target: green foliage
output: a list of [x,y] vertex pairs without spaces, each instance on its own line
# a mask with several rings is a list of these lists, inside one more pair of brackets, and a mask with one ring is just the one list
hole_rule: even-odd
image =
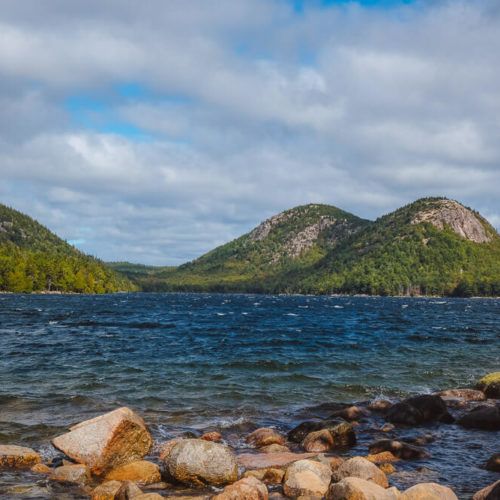
[[47,229],[29,217],[0,204],[0,290],[20,293],[38,291],[51,291],[89,293],[106,293],[137,289],[128,279],[108,268],[99,260],[84,254],[59,238]]
[[[254,241],[250,233],[216,249],[196,260],[180,267],[152,271],[136,280],[145,291],[196,291],[281,293],[411,295],[500,296],[500,238],[496,232],[482,217],[473,212],[491,236],[489,243],[476,243],[463,238],[447,227],[441,230],[429,223],[412,224],[415,214],[442,200],[438,198],[427,198],[408,205],[371,223],[335,208],[324,205],[308,205],[284,213],[293,215],[282,219],[263,240]],[[314,245],[294,259],[286,255],[286,241],[324,216],[328,216],[347,221],[345,225],[330,227],[320,233]]]

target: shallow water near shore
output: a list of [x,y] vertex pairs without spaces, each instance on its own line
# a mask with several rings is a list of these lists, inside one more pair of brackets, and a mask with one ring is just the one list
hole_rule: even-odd
[[[0,295],[0,443],[32,446],[47,457],[56,455],[48,441],[69,425],[126,404],[143,415],[158,442],[190,430],[220,429],[233,446],[244,446],[240,437],[257,426],[272,425],[284,431],[304,419],[322,413],[315,405],[338,402],[360,402],[377,397],[396,398],[448,388],[471,386],[481,375],[499,369],[500,299],[467,299],[277,296],[198,294],[121,294],[104,296]],[[399,472],[389,478],[396,487],[433,480],[452,486],[461,498],[470,498],[471,494],[499,477],[481,468],[489,456],[498,450],[498,432],[466,431],[453,424],[398,431],[397,436],[432,432],[437,440],[427,447],[433,457],[423,461],[396,464]],[[346,454],[366,454],[369,441],[385,436],[373,431],[374,420],[362,425],[360,443]],[[0,472],[0,497],[13,498],[10,488],[19,482],[19,475]],[[25,473],[23,482],[41,481]],[[431,472],[416,473],[418,467],[427,467]]]

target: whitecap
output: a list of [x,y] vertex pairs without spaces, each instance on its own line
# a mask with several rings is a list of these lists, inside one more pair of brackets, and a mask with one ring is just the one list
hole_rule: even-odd
[[334,304],[334,308],[339,309],[343,309],[344,307],[345,306],[335,305]]
[[223,313],[217,312],[216,314],[219,316],[225,316],[226,314],[227,313]]
[[288,313],[285,315],[290,316],[298,316],[298,314],[294,313]]

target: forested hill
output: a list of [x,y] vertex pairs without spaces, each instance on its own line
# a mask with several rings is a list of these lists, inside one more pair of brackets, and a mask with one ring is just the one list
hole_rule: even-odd
[[332,206],[324,205],[305,205],[281,213],[267,220],[242,237],[219,247],[195,260],[177,268],[148,268],[147,272],[134,274],[125,272],[145,290],[166,291],[202,291],[330,294],[328,293],[351,293],[393,295],[419,295],[500,296],[500,238],[496,230],[479,214],[455,201],[444,198],[424,198],[371,222]]
[[31,218],[0,203],[0,290],[14,292],[53,291],[87,293],[104,293],[136,289],[130,281],[107,267],[99,260],[82,253]]

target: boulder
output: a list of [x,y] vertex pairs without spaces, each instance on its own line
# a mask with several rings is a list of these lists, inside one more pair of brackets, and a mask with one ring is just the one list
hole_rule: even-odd
[[283,484],[283,489],[286,496],[292,498],[307,497],[305,498],[315,497],[322,498],[328,490],[332,474],[330,467],[322,463],[309,460],[300,460],[290,465],[286,471]]
[[389,422],[408,425],[418,425],[429,422],[436,421],[447,423],[452,423],[454,420],[448,411],[445,403],[441,397],[436,395],[421,395],[408,398],[401,402],[394,405],[387,411],[386,418]]
[[494,399],[500,399],[500,372],[495,372],[487,375],[480,380],[477,385],[477,389],[483,391],[486,397]]
[[326,498],[330,500],[397,500],[398,497],[396,492],[392,488],[388,490],[381,487],[374,482],[355,477],[347,477],[339,482],[331,484]]
[[261,481],[254,477],[246,477],[228,486],[219,494],[212,497],[212,500],[268,500],[268,493],[267,488]]
[[286,453],[261,453],[251,454],[249,453],[238,455],[237,459],[239,466],[246,469],[284,468],[290,464],[299,460],[309,459],[317,456],[317,453],[296,453],[288,452]]
[[392,401],[381,399],[375,399],[368,405],[368,409],[372,411],[381,412],[385,412],[390,409],[393,405]]
[[183,438],[177,438],[166,441],[160,445],[159,446],[159,456],[160,460],[164,461],[168,456],[173,448],[176,444],[183,440]]
[[143,494],[142,490],[137,486],[137,484],[131,481],[127,481],[122,483],[122,485],[117,495],[116,496],[116,500],[129,500]]
[[280,445],[284,445],[285,441],[285,438],[273,429],[269,428],[259,428],[246,437],[246,442],[249,444],[257,448],[268,446],[274,444]]
[[212,432],[208,432],[203,434],[203,435],[199,438],[207,441],[218,442],[222,441],[222,436],[219,432],[213,431]]
[[388,475],[392,474],[396,472],[396,468],[390,463],[383,463],[378,466],[379,468],[384,474]]
[[485,468],[488,470],[496,472],[500,472],[500,453],[496,453],[491,456],[487,462]]
[[320,454],[316,459],[322,463],[326,464],[327,465],[331,468],[332,472],[337,470],[345,461],[346,460],[341,457],[336,455],[331,455],[325,456],[324,454]]
[[399,458],[395,456],[392,452],[388,451],[384,451],[382,452],[368,455],[366,458],[369,461],[375,464],[391,463],[399,460]]
[[73,465],[64,465],[56,468],[50,473],[49,479],[53,481],[68,483],[72,483],[80,485],[84,485],[90,482],[91,477],[89,469],[86,465],[80,464],[75,464]]
[[336,448],[347,447],[355,444],[356,440],[356,436],[352,425],[346,422],[343,422],[327,428],[309,433],[304,439],[301,446],[308,452],[326,452]]
[[386,489],[389,485],[386,475],[373,463],[362,457],[355,457],[345,461],[333,474],[333,480],[337,482],[348,477],[355,477],[363,479],[367,481],[371,481]]
[[0,468],[31,468],[32,466],[41,462],[41,458],[39,454],[30,448],[13,445],[0,445]]
[[458,420],[458,424],[466,428],[470,428],[496,431],[500,430],[500,405],[494,406],[481,405],[475,408],[460,418]]
[[132,461],[139,460],[148,452],[152,444],[152,439],[142,419],[128,408],[123,407],[90,420],[85,421],[70,428],[70,432],[57,437],[51,441],[54,446],[76,462],[87,465],[95,475],[103,474],[114,468]]
[[31,467],[31,472],[41,474],[50,474],[52,471],[52,469],[46,465],[42,463],[38,463]]
[[395,429],[395,425],[390,423],[386,423],[379,429],[383,432],[390,432],[394,430]]
[[151,484],[161,482],[161,474],[158,465],[148,461],[143,460],[139,460],[122,465],[108,472],[105,479],[109,481],[113,480],[118,481],[131,481],[143,484]]
[[455,494],[450,488],[434,483],[420,483],[404,491],[400,496],[400,500],[459,500]]
[[164,500],[165,497],[157,493],[142,493],[142,494],[133,497],[132,496],[133,500]]
[[[287,437],[289,441],[296,443],[301,443],[308,434],[312,432],[318,431],[324,429],[328,427],[328,422],[324,421],[306,421],[298,425],[290,431],[288,432]],[[339,421],[335,421],[334,425],[341,422]]]
[[369,447],[370,454],[377,454],[388,451],[392,453],[396,457],[407,460],[412,459],[418,459],[429,458],[430,454],[422,448],[397,440],[383,439],[371,444]]
[[260,448],[259,447],[259,452],[266,453],[277,453],[290,452],[290,449],[286,446],[275,444],[270,444],[272,445],[267,445]]
[[473,500],[498,500],[500,497],[500,479],[494,483],[482,489],[473,495]]
[[451,389],[438,392],[437,395],[446,400],[452,400],[475,401],[484,401],[486,398],[485,394],[482,391],[473,389],[468,389]]
[[231,449],[224,445],[199,439],[185,439],[177,443],[173,448],[164,462],[169,475],[174,479],[179,482],[197,487],[203,487],[207,485],[218,486],[223,486],[237,480],[238,472],[238,467],[235,455]]
[[369,411],[368,411],[357,406],[349,406],[351,407],[344,408],[340,410],[335,411],[334,413],[330,415],[330,418],[341,418],[348,421],[353,421],[358,420],[368,415],[369,415]]
[[122,488],[122,483],[119,481],[106,481],[94,489],[91,494],[91,500],[115,500],[117,497],[121,488]]
[[269,468],[265,469],[251,470],[245,472],[242,477],[253,477],[266,484],[281,484],[285,474],[284,470],[277,468]]

